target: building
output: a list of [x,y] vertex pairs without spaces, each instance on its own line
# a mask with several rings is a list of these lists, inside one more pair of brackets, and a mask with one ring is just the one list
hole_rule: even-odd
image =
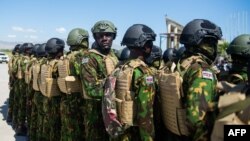
[[[165,17],[166,19],[167,32],[165,33],[161,33],[160,36],[160,46],[162,49],[161,44],[162,38],[166,38],[166,48],[177,48],[177,49],[179,48],[180,40],[180,34],[181,34],[184,27],[184,26],[171,19],[167,17]],[[164,46],[163,49],[164,51]]]

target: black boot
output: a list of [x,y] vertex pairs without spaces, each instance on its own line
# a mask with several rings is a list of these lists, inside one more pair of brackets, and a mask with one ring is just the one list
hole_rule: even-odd
[[27,129],[25,125],[19,125],[18,127],[17,125],[16,132],[16,136],[26,136],[27,132]]

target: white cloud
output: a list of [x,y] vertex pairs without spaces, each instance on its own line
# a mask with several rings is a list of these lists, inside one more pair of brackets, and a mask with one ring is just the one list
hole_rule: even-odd
[[16,35],[7,35],[7,37],[12,38],[16,38]]
[[30,28],[25,30],[28,32],[34,32],[32,33],[38,32],[34,29]]
[[13,25],[12,30],[22,32],[25,30],[21,27],[14,26]]
[[30,35],[29,38],[33,39],[37,39],[38,37],[34,35]]
[[21,27],[17,26],[13,26],[12,29],[13,31],[22,32],[31,32],[33,33],[38,32],[34,29],[30,28],[25,29]]
[[61,33],[63,33],[67,30],[63,27],[58,27],[60,28],[56,28],[56,32]]
[[25,35],[24,38],[37,39],[38,37],[34,35]]

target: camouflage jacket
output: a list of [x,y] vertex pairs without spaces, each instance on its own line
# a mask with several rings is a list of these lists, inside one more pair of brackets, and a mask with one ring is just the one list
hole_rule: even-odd
[[153,106],[156,88],[156,82],[154,78],[154,73],[150,68],[144,67],[137,67],[139,68],[135,68],[133,73],[131,85],[132,91],[136,92],[135,93],[135,99],[137,112],[136,117],[139,128],[139,129],[141,140],[153,140],[154,135],[153,114]]
[[185,72],[183,76],[183,88],[184,96],[183,101],[186,108],[187,124],[191,134],[190,137],[193,141],[205,137],[206,139],[209,138],[209,133],[208,135],[209,130],[212,130],[212,126],[215,120],[216,113],[215,112],[217,108],[217,99],[216,88],[217,80],[216,75],[213,71],[211,67],[207,62],[207,58],[201,55],[193,56],[180,60],[180,64],[185,60],[194,57],[198,57],[198,59],[194,59],[190,66],[186,68],[181,67],[181,71]]
[[[101,98],[104,94],[104,85],[105,79],[107,76],[107,72],[106,65],[104,59],[105,58],[101,55],[93,52],[89,52],[89,51],[82,55],[82,56],[80,60],[79,60],[81,65],[80,70],[80,76],[83,84],[83,88],[87,96],[91,97],[92,98],[100,100]],[[118,61],[117,57],[116,56],[112,50],[107,56],[108,56],[117,60],[115,66],[117,65]]]
[[67,54],[66,58],[69,59],[69,69],[70,67],[69,71],[69,75],[75,76],[79,76],[80,74],[80,65],[81,65],[78,61],[79,58],[84,55],[84,53],[88,50],[86,49],[82,49],[78,51],[72,51]]

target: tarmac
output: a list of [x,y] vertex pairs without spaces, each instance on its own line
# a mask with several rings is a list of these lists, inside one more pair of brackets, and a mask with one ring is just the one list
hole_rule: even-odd
[[1,63],[0,66],[0,141],[26,141],[27,139],[27,137],[25,136],[15,136],[15,132],[13,129],[11,125],[11,123],[7,123],[6,119],[7,115],[8,106],[9,88],[8,84],[9,80],[8,69],[8,65],[4,63]]

